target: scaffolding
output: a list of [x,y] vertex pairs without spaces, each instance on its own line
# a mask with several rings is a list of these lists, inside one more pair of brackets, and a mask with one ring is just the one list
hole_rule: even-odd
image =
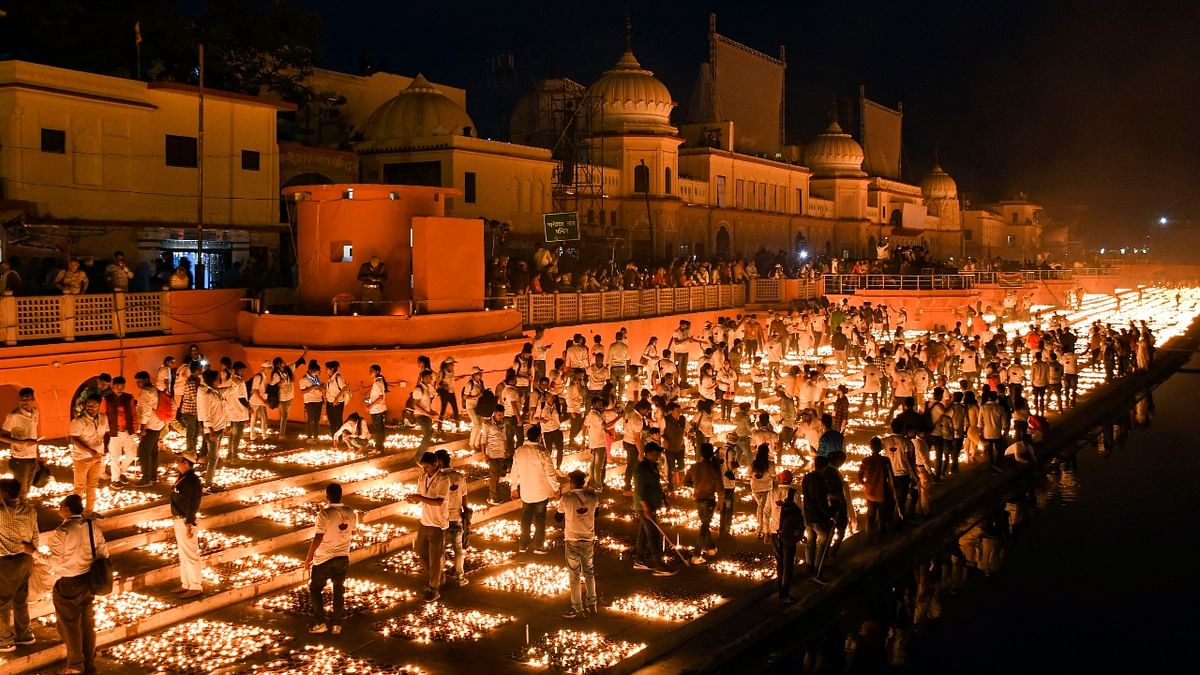
[[552,157],[556,162],[552,192],[554,209],[559,212],[578,212],[583,235],[590,237],[604,237],[610,235],[616,223],[615,218],[606,215],[604,207],[605,192],[603,159],[604,151],[604,137],[602,133],[603,109],[585,88],[569,80],[558,80],[555,86],[549,87],[544,98],[548,109],[539,118],[553,133]]

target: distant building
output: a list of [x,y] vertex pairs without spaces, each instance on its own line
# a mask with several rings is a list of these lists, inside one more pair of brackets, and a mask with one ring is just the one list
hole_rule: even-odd
[[131,262],[149,263],[165,252],[195,260],[200,168],[203,164],[205,246],[208,269],[214,280],[253,248],[278,248],[279,152],[276,140],[276,116],[293,107],[281,101],[214,90],[205,90],[203,157],[198,146],[198,88],[169,82],[148,83],[10,60],[0,62],[0,212],[8,233],[18,233],[9,253],[91,255],[103,259],[119,248],[126,252]]

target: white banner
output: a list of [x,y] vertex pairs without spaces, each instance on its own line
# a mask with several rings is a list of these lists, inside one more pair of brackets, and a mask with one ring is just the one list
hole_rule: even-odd
[[900,172],[902,113],[873,102],[863,96],[862,101],[862,130],[865,159],[863,169],[870,175],[899,180]]

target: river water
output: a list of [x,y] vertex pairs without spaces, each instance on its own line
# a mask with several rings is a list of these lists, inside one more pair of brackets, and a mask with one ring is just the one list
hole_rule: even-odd
[[1110,420],[1069,460],[992,511],[964,523],[936,554],[853,608],[841,611],[823,631],[801,637],[802,648],[780,652],[767,670],[777,673],[968,673],[977,675],[1043,673],[1197,673],[1194,626],[1200,591],[1200,568],[1197,564],[1200,494],[1199,374],[1180,372]]

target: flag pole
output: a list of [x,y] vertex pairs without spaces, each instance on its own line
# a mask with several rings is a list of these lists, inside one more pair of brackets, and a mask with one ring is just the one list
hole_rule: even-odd
[[204,44],[198,44],[198,125],[197,148],[198,157],[197,161],[198,175],[197,222],[197,259],[194,266],[194,288],[201,289],[205,288],[204,278],[205,270],[203,265],[204,241],[204,205],[203,201],[204,175]]

